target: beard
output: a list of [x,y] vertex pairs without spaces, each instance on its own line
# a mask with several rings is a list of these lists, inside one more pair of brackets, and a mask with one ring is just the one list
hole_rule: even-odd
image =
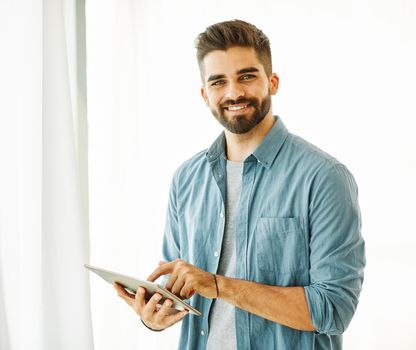
[[[261,100],[254,98],[247,99],[247,98],[235,100],[229,100],[219,105],[218,109],[211,108],[211,111],[215,118],[219,121],[222,126],[232,133],[237,134],[243,134],[248,132],[251,130],[263,120],[269,111],[271,106],[271,96],[269,93],[265,98]],[[241,104],[247,104],[255,110],[255,111],[231,117],[227,117],[225,114],[225,107],[236,104]]]

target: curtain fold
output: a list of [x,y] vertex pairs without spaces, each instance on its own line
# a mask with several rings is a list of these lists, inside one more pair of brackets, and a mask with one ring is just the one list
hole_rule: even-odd
[[[50,349],[93,349],[89,300],[89,285],[88,274],[84,271],[83,264],[88,261],[88,229],[87,225],[85,185],[87,166],[80,166],[80,161],[86,153],[86,143],[78,144],[78,140],[85,139],[85,134],[79,135],[74,125],[78,126],[85,121],[85,88],[79,89],[80,84],[85,83],[78,80],[78,71],[77,58],[86,54],[81,52],[69,52],[70,42],[76,40],[77,32],[77,21],[70,21],[64,16],[76,11],[76,1],[71,1],[71,11],[65,11],[64,3],[54,0],[45,0],[43,10],[43,129],[42,204],[42,294],[45,348]],[[76,44],[71,47],[79,48]]]
[[31,349],[35,350],[78,349],[90,350],[94,348],[91,323],[89,277],[83,266],[89,258],[87,143],[86,87],[85,78],[85,4],[83,0],[49,0],[39,1],[18,0],[2,2],[0,6],[1,41],[5,43],[0,66],[0,92],[2,98],[0,104],[0,177],[0,350]]
[[3,286],[1,268],[0,270],[0,349],[9,349],[9,335],[8,335],[6,319],[4,311],[5,309],[4,297],[3,292]]

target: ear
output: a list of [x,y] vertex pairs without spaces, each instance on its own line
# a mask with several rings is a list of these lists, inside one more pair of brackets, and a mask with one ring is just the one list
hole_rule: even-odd
[[207,107],[208,106],[209,108],[209,102],[208,98],[206,94],[206,90],[204,86],[202,86],[200,90],[201,95],[204,100],[204,101]]
[[279,84],[279,78],[277,74],[273,72],[270,78],[269,84],[271,94],[274,95],[277,93]]

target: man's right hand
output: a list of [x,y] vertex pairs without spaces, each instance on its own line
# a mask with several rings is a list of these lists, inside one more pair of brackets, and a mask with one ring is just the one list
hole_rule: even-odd
[[120,284],[114,283],[113,286],[117,290],[118,296],[122,298],[141,318],[145,325],[154,330],[162,330],[169,327],[183,319],[188,314],[188,310],[179,311],[173,308],[172,307],[173,302],[167,298],[161,307],[158,303],[163,297],[158,293],[156,293],[146,302],[145,296],[146,292],[144,288],[139,287],[135,295],[126,291]]

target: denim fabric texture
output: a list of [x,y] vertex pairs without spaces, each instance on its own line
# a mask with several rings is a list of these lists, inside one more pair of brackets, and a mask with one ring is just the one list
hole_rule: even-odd
[[[265,319],[237,308],[235,320],[238,350],[269,349],[306,350],[342,349],[342,334],[350,322],[356,309],[363,281],[363,272],[365,264],[365,248],[361,233],[361,220],[356,182],[348,169],[334,158],[297,136],[289,133],[279,117],[275,117],[277,121],[258,147],[244,162],[241,196],[236,219],[236,247],[237,265],[236,278],[277,286],[303,286],[313,323],[316,328],[315,332],[296,330]],[[210,148],[199,153],[181,165],[175,173],[171,187],[163,246],[164,260],[169,261],[180,258],[208,272],[216,273],[222,244],[225,220],[226,168],[225,137],[223,132]],[[190,300],[190,304],[202,312],[202,316],[187,315],[182,322],[179,349],[205,349],[209,327],[208,320],[212,301],[195,294]]]

